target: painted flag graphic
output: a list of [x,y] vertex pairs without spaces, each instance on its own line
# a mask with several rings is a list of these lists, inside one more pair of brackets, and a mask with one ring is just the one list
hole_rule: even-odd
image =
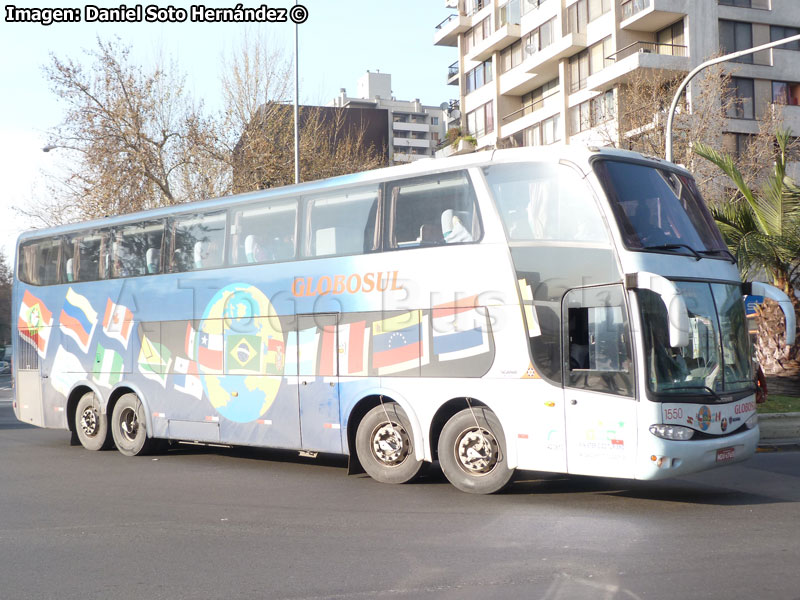
[[53,315],[46,307],[42,301],[26,290],[19,310],[17,327],[20,335],[25,341],[33,345],[40,357],[44,358],[46,351],[53,319]]
[[226,345],[226,350],[227,372],[245,374],[260,372],[261,356],[261,339],[258,335],[246,334],[229,334],[225,337]]
[[144,334],[141,341],[141,347],[138,359],[138,366],[141,373],[147,378],[159,383],[162,387],[166,388],[167,376],[171,362],[171,353],[165,346],[152,342]]
[[367,353],[369,346],[369,330],[364,321],[339,326],[339,373],[343,376],[358,376],[367,375],[367,368],[368,364]]
[[284,357],[285,363],[283,373],[288,383],[296,383],[297,380],[292,377],[298,375],[298,356],[297,331],[289,331],[285,333],[285,346]]
[[486,309],[476,308],[475,304],[477,297],[473,296],[450,303],[435,306],[432,310],[431,317],[433,336],[433,352],[440,361],[455,360],[483,354],[489,351],[488,335],[485,315],[479,311]]
[[316,326],[308,329],[298,331],[298,373],[301,375],[316,375],[317,352],[319,337]]
[[327,377],[335,376],[337,371],[336,332],[336,327],[333,325],[326,325],[321,328],[320,349],[320,354],[317,372],[320,376]]
[[84,353],[88,351],[89,345],[98,319],[98,315],[87,298],[77,293],[70,287],[67,292],[60,316],[60,331],[75,340]]
[[266,373],[270,375],[282,375],[284,372],[284,366],[286,362],[285,349],[284,342],[275,338],[270,337],[266,346]]
[[[401,315],[372,323],[373,344],[372,363],[374,368],[381,374],[391,373],[416,368],[428,361],[423,345],[421,335],[421,311],[412,311]],[[427,332],[427,326],[423,329]]]
[[93,378],[99,384],[108,387],[112,387],[118,383],[122,378],[123,364],[123,357],[117,352],[112,349],[104,348],[102,344],[98,343],[93,370]]
[[197,364],[193,361],[176,356],[174,367],[175,372],[173,379],[174,389],[179,392],[192,396],[197,399],[201,399],[203,394],[203,388],[201,380],[198,373]]
[[198,343],[197,361],[201,368],[207,371],[217,371],[221,372],[223,368],[224,352],[223,354],[224,339],[222,334],[214,334],[203,331],[197,332]]
[[196,340],[196,332],[193,327],[191,322],[187,322],[187,327],[185,339],[185,354],[189,357],[193,357],[194,355]]
[[58,346],[51,371],[50,382],[53,388],[61,395],[67,397],[77,382],[86,379],[87,373],[83,367],[79,358],[73,354],[65,350],[63,346]]
[[116,304],[109,298],[107,302],[103,323],[103,332],[110,338],[119,341],[127,349],[128,344],[133,327],[133,314],[128,308],[120,304]]

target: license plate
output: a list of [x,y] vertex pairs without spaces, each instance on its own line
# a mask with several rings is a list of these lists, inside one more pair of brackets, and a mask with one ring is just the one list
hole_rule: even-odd
[[735,450],[732,446],[727,448],[719,449],[716,455],[716,462],[724,462],[729,461],[734,459]]

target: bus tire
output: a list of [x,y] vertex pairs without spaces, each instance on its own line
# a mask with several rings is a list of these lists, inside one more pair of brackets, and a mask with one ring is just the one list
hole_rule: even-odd
[[355,440],[356,453],[363,468],[372,478],[379,482],[395,484],[407,483],[417,477],[424,462],[416,458],[412,430],[409,420],[403,408],[394,402],[385,402],[370,410],[359,423]]
[[103,414],[100,405],[93,392],[87,392],[79,400],[75,410],[75,432],[80,443],[84,448],[94,451],[109,449],[113,442],[108,423],[107,415]]
[[146,420],[144,407],[136,394],[132,393],[126,393],[119,398],[114,407],[111,419],[111,428],[114,441],[118,450],[126,456],[134,456],[146,454],[152,451],[156,445],[156,441],[147,437]]
[[464,492],[479,494],[490,494],[500,491],[510,483],[515,471],[507,467],[505,439],[502,428],[495,414],[487,408],[479,406],[460,411],[447,421],[441,432],[438,445],[438,456],[440,465],[445,476],[455,487]]

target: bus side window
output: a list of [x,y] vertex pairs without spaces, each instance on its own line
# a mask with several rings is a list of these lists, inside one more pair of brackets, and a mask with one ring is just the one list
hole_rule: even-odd
[[226,223],[226,211],[218,211],[213,213],[184,215],[176,217],[170,225],[170,272],[182,272],[200,269],[220,267],[224,262],[224,251]]
[[474,190],[465,170],[405,180],[391,186],[390,247],[397,248],[425,246],[472,242],[480,238],[480,225],[478,217]]
[[20,260],[19,271],[21,280],[36,285],[51,285],[59,283],[60,238],[39,240],[25,244],[20,250]]
[[[110,259],[109,252],[109,230],[96,230],[95,231],[83,232],[68,236],[65,243],[68,248],[65,254],[70,255],[65,262],[65,270],[67,261],[72,260],[71,267],[72,279],[76,282],[93,281],[104,279],[109,276]],[[70,274],[65,271],[65,281],[69,281]]]
[[344,190],[334,193],[309,198],[305,214],[307,219],[306,231],[305,256],[338,256],[358,254],[377,249],[376,222],[378,215],[378,185],[371,185],[364,187]]
[[229,264],[237,265],[289,261],[295,258],[295,238],[298,200],[294,199],[284,199],[249,205],[231,210],[232,225],[229,240]]

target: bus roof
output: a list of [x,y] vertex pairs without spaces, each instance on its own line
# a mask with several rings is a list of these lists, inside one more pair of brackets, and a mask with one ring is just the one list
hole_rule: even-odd
[[658,158],[645,156],[639,153],[625,150],[576,145],[554,144],[554,145],[483,151],[453,157],[424,159],[408,164],[388,167],[285,186],[260,190],[205,200],[184,203],[52,227],[25,231],[18,237],[18,244],[26,240],[59,235],[96,227],[105,227],[216,208],[226,208],[231,205],[261,200],[277,199],[281,197],[316,193],[335,188],[375,182],[461,168],[482,166],[488,163],[528,161],[555,162],[566,159],[587,166],[591,159],[600,156],[625,158],[648,161],[662,167],[668,165],[672,168],[685,169]]

